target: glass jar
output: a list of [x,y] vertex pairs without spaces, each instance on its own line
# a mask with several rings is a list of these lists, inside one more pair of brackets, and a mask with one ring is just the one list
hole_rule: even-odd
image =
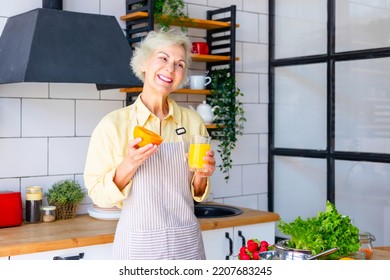
[[56,206],[42,206],[41,210],[42,220],[44,222],[51,222],[55,221],[56,217],[55,214]]
[[26,222],[33,223],[41,222],[41,212],[42,202],[43,196],[42,187],[38,186],[33,186],[31,187],[27,187],[26,190],[26,207],[25,211],[26,213],[25,217]]
[[365,257],[366,259],[370,259],[373,253],[373,247],[372,242],[377,240],[376,239],[375,236],[368,232],[360,232],[359,235],[360,245],[360,249],[358,250],[365,253]]

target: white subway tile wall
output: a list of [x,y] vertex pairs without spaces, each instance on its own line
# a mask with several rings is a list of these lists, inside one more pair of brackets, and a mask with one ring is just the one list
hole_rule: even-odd
[[17,98],[0,98],[0,137],[20,137],[21,129],[21,99]]
[[[83,172],[90,135],[96,125],[104,115],[113,110],[125,106],[125,94],[115,90],[98,91],[94,85],[78,84],[19,83],[0,85],[0,190],[22,191],[24,201],[25,187],[33,185],[41,185],[45,192],[56,181],[69,178],[78,180],[83,186]],[[240,58],[236,63],[236,77],[239,87],[244,94],[240,99],[244,104],[246,113],[245,134],[238,139],[236,148],[232,153],[233,164],[229,181],[225,182],[223,173],[218,170],[211,179],[211,197],[214,201],[263,210],[267,210],[267,199],[268,125],[267,114],[268,92],[268,0],[187,0],[186,9],[191,17],[206,18],[206,10],[233,5],[237,5],[237,23],[241,25],[237,30],[236,55]],[[125,0],[63,0],[63,10],[78,12],[111,15],[116,17],[121,27],[125,29],[125,22],[119,19],[125,12]],[[3,29],[7,18],[42,6],[42,0],[0,1],[0,34]],[[196,104],[204,100],[205,96],[172,94],[174,98],[183,105]],[[189,35],[193,41],[205,41],[206,30],[197,29],[189,29]],[[79,213],[86,213],[91,201],[87,196],[79,209]],[[192,72],[203,71],[205,63],[192,63]],[[217,150],[217,142],[213,141],[213,149]],[[219,154],[216,161],[221,162]]]
[[22,137],[45,137],[73,136],[74,134],[75,100],[44,99],[22,99]]

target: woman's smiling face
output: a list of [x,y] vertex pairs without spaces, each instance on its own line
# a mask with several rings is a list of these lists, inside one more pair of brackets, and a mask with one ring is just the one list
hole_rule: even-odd
[[156,49],[153,53],[143,69],[145,72],[145,80],[144,85],[152,88],[160,92],[163,92],[168,94],[176,89],[181,83],[185,73],[186,69],[185,56],[185,52],[184,48],[180,45],[172,45],[170,46]]

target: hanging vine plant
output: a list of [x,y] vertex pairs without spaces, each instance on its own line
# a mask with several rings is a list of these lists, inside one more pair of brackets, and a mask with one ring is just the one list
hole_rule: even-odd
[[222,69],[216,69],[211,72],[212,81],[210,90],[211,94],[206,97],[207,103],[211,105],[212,107],[217,106],[214,111],[216,119],[217,130],[212,135],[219,141],[217,151],[221,155],[222,162],[219,169],[225,174],[224,178],[226,182],[229,180],[229,172],[232,167],[231,153],[235,149],[238,136],[243,134],[243,124],[246,120],[244,116],[244,111],[242,102],[237,98],[244,95],[237,86],[236,88],[236,81],[227,67]]

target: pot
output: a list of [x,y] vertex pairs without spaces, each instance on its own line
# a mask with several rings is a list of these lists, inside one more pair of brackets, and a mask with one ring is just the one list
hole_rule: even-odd
[[[289,240],[281,240],[274,245],[275,249],[275,251],[274,256],[284,260],[313,260],[317,259],[321,257],[327,256],[337,251],[339,249],[337,248],[332,248],[322,252],[315,255],[312,255],[312,254],[311,250],[299,249],[298,249],[287,247],[287,244]],[[265,256],[268,257],[274,257],[272,256]]]
[[210,107],[212,106],[208,104],[207,104],[205,100],[201,103],[203,104],[199,104],[196,109],[191,106],[189,106],[192,110],[197,111],[201,117],[202,117],[206,124],[210,124],[218,117],[216,116],[215,116],[214,112],[219,106]]
[[311,256],[311,254],[301,253],[300,252],[288,251],[271,250],[269,251],[261,252],[259,255],[260,260],[308,260]]
[[311,250],[299,249],[287,247],[287,242],[288,244],[289,240],[280,240],[282,241],[278,241],[274,246],[276,251],[290,251],[298,253],[306,254],[310,254],[311,256]]
[[316,255],[313,255],[305,253],[293,251],[280,251],[274,250],[262,252],[259,255],[260,259],[263,260],[315,260],[321,257],[326,256],[335,252],[339,249],[337,248],[334,248],[327,250]]
[[209,48],[207,43],[205,42],[193,42],[191,52],[195,54],[205,54],[205,55],[209,54]]

